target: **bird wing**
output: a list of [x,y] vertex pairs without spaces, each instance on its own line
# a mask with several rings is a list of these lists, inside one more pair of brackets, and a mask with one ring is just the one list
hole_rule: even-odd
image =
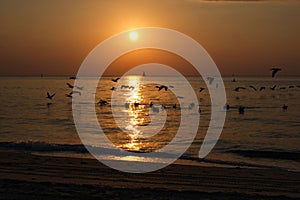
[[50,96],[51,98],[54,97],[56,93],[55,93]]
[[67,87],[73,88],[74,86],[69,83],[65,83],[69,86]]

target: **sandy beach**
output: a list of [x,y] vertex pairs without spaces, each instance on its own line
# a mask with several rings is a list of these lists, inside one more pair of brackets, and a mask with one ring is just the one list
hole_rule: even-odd
[[0,199],[108,199],[300,199],[300,184],[299,173],[272,169],[221,168],[213,167],[201,167],[182,165],[171,165],[166,168],[155,172],[143,174],[130,174],[121,172],[108,168],[96,160],[92,159],[71,158],[33,155],[29,153],[6,151],[0,151],[1,163],[0,167],[1,181],[1,192]]

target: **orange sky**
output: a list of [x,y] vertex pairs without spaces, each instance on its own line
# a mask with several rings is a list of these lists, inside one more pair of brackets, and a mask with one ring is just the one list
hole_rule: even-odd
[[[223,75],[268,75],[270,67],[279,66],[283,68],[282,75],[300,75],[300,3],[295,1],[229,2],[220,1],[215,2],[196,0],[116,0],[106,1],[102,0],[92,1],[67,0],[63,1],[46,1],[30,0],[26,1],[4,0],[0,2],[0,75],[36,75],[40,74],[59,75],[68,75],[75,74],[81,63],[88,53],[98,44],[105,39],[124,30],[140,27],[155,26],[173,29],[186,34],[198,41],[208,52],[212,56]],[[142,62],[136,57],[132,56],[122,59],[132,64]],[[109,73],[114,73],[113,68]]]

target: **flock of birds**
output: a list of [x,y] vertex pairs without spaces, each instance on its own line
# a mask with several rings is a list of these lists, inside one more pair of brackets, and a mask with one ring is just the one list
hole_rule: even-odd
[[[142,105],[144,106],[148,105],[152,110],[154,112],[159,112],[159,108],[155,107],[152,101],[148,104],[144,104],[136,102],[132,103],[125,103],[125,107],[127,108],[131,107],[132,108],[136,108]],[[68,88],[72,89],[73,90],[68,93],[64,95],[67,97],[72,98],[74,94],[82,96],[80,91],[83,90],[83,87],[74,86],[67,82],[66,84]],[[168,91],[169,87],[174,88],[173,86],[160,85],[156,85],[155,88],[159,91]],[[250,85],[249,88],[255,91],[262,91],[267,89],[264,85],[259,88],[254,87],[256,86]],[[274,78],[277,73],[282,70],[279,68],[273,68],[271,70],[272,72],[271,76]],[[108,101],[101,99],[97,103],[98,105],[103,106],[107,105],[110,103]],[[245,111],[245,107],[240,105],[239,107],[238,105],[238,112],[243,115]],[[127,89],[132,90],[136,88],[133,86],[123,85],[122,84],[121,89]],[[237,92],[248,89],[245,87],[236,87],[233,91]],[[52,100],[56,93],[50,94],[48,91],[46,97],[50,100]],[[214,79],[213,77],[206,77],[207,81],[210,85],[213,83]],[[289,86],[287,87],[281,87],[278,89],[283,90],[289,88],[293,88],[297,87],[300,88],[300,86]],[[225,104],[224,109],[227,111],[231,108],[229,104]],[[196,104],[193,103],[189,104],[188,109],[192,109],[196,106],[194,105]],[[111,80],[112,82],[117,83],[120,79],[121,78],[116,78]],[[282,107],[282,108],[285,112],[288,108],[288,107],[285,103]],[[277,85],[273,85],[275,86],[268,88],[271,90],[275,90],[277,87]],[[203,92],[206,88],[202,87],[200,87],[199,92]],[[174,109],[177,109],[177,105],[174,103],[171,107]],[[113,86],[112,86],[110,90],[115,91],[117,88]],[[162,104],[161,109],[165,109],[168,107]],[[73,76],[69,78],[71,79],[75,79],[77,78]],[[52,104],[53,103],[49,102],[47,104],[48,106]],[[236,82],[235,78],[234,80],[233,78],[232,82]],[[198,111],[201,112],[201,110],[199,107]],[[182,97],[177,97],[180,98],[184,98]],[[218,85],[215,86],[218,87]]]

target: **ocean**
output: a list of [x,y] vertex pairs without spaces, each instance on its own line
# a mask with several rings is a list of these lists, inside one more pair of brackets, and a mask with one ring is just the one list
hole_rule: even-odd
[[[300,77],[235,77],[236,81],[232,81],[232,77],[223,77],[226,90],[227,102],[230,107],[226,113],[226,120],[221,136],[211,152],[203,160],[197,157],[209,124],[211,112],[211,104],[210,95],[201,77],[186,77],[194,90],[201,110],[197,135],[187,151],[176,162],[177,164],[207,166],[237,167],[274,168],[295,171],[300,171],[300,81]],[[0,150],[26,151],[41,155],[77,157],[92,157],[81,142],[75,127],[72,112],[72,98],[77,98],[86,88],[75,88],[72,97],[65,96],[73,90],[65,83],[75,84],[69,77],[0,77],[0,84],[1,91],[0,100],[1,110],[0,115],[1,127]],[[148,84],[143,81],[143,76],[129,76],[124,78],[128,84],[122,88],[111,80],[117,77],[103,77],[99,82],[95,97],[95,108],[98,121],[107,137],[116,146],[121,149],[139,154],[139,158],[132,156],[127,158],[111,155],[109,150],[105,143],[91,141],[88,145],[99,150],[99,154],[94,156],[109,160],[120,160],[144,162],[168,162],[168,155],[163,158],[149,160],[140,156],[145,152],[157,151],[169,143],[176,134],[180,123],[181,110],[188,110],[192,114],[200,111],[187,96],[177,96],[172,93],[172,85],[169,85],[168,91],[163,90],[159,91],[155,84]],[[126,96],[131,98],[131,102],[117,102],[117,106],[128,117],[119,119],[119,125],[115,121],[111,110],[112,93],[118,91]],[[155,123],[151,123],[150,110],[164,114]],[[147,137],[143,133],[142,128],[148,126],[155,136]],[[241,115],[238,110],[239,105],[245,107],[245,112]],[[107,101],[107,105],[100,105],[96,103],[101,99]],[[56,93],[52,100],[46,98],[48,92],[52,94]],[[238,92],[233,90],[237,87],[245,87]],[[178,98],[182,99],[183,104],[179,106]],[[180,137],[181,142],[185,144],[185,137]],[[202,92],[198,92],[200,87],[206,88]],[[283,105],[288,105],[287,110],[282,109]],[[160,123],[163,119],[167,120],[165,124]],[[257,91],[249,87],[251,85],[255,87]],[[152,101],[154,109],[149,106]],[[261,86],[267,88],[260,91]],[[276,85],[275,90],[269,89]],[[116,86],[116,91],[110,90]],[[126,86],[135,86],[130,89]],[[126,127],[122,131],[121,126]],[[166,81],[169,78],[163,77]]]

